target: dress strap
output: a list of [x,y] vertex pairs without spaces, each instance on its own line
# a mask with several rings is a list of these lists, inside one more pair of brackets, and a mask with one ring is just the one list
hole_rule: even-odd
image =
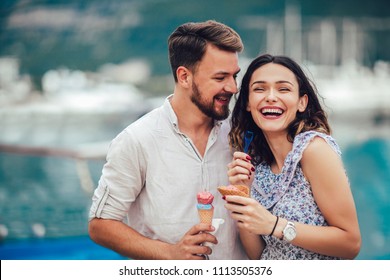
[[298,134],[294,139],[292,151],[288,155],[286,159],[284,168],[286,168],[282,182],[282,184],[286,186],[290,185],[291,181],[293,178],[296,171],[297,166],[302,158],[303,153],[310,143],[315,137],[320,137],[324,139],[339,156],[341,156],[341,151],[339,147],[334,138],[326,134],[320,132],[314,131],[309,131]]
[[252,184],[251,194],[267,209],[271,209],[285,194],[289,188],[296,172],[297,167],[302,157],[304,151],[312,140],[317,136],[323,138],[340,156],[341,153],[338,145],[332,137],[323,133],[313,131],[309,131],[297,135],[294,140],[292,149],[288,154],[285,160],[281,174],[273,174],[269,165],[264,162],[260,163],[256,168],[255,178]]

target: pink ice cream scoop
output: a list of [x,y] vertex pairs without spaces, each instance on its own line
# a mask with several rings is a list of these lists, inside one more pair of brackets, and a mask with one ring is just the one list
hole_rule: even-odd
[[214,197],[210,192],[206,191],[202,191],[197,194],[197,200],[199,204],[212,204]]

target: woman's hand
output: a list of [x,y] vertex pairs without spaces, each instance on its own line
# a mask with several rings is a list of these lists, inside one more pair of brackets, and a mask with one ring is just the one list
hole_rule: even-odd
[[254,173],[255,169],[251,162],[251,158],[248,154],[241,152],[235,152],[233,155],[233,159],[231,163],[228,164],[228,175],[230,184],[235,185],[245,185],[249,186],[252,184],[254,177]]
[[262,235],[268,235],[271,233],[276,221],[276,217],[272,214],[259,203],[255,199],[238,196],[226,196],[225,200],[229,203],[225,204],[225,208],[231,211],[231,217],[237,221],[237,225],[239,229],[243,229],[255,234]]

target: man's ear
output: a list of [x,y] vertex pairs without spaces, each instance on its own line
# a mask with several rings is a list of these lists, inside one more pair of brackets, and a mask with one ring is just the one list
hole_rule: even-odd
[[180,85],[185,88],[189,88],[191,86],[192,78],[192,72],[187,68],[183,66],[179,66],[176,71],[177,78]]
[[306,93],[304,96],[300,97],[298,107],[298,111],[302,113],[303,112],[305,111],[308,103],[308,97]]

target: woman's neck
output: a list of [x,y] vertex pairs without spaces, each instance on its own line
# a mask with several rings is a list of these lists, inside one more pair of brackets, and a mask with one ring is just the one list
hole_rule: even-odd
[[284,164],[285,159],[287,155],[291,150],[293,145],[292,143],[288,141],[286,132],[282,134],[265,134],[266,139],[269,146],[274,156],[275,161],[271,164],[271,168],[273,172],[277,174],[281,172]]

